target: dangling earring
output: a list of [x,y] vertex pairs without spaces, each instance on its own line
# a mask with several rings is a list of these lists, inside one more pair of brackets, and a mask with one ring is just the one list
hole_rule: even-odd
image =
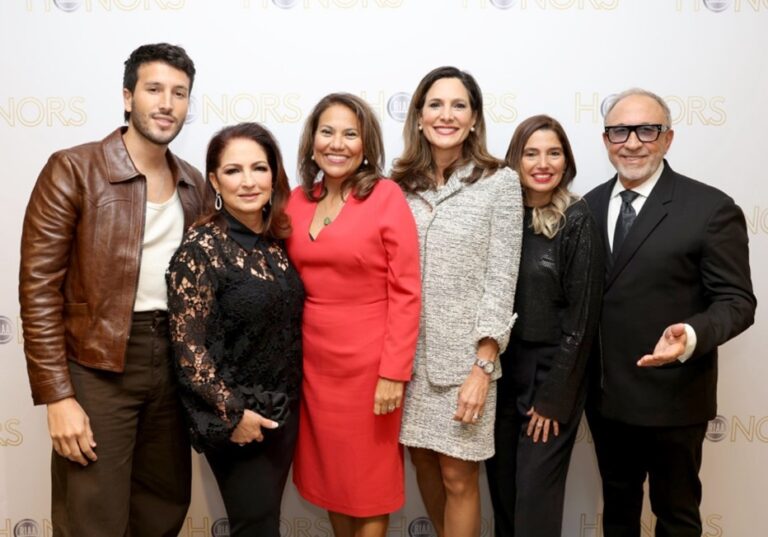
[[217,190],[214,204],[214,208],[218,211],[222,210],[223,204],[223,200],[221,194]]

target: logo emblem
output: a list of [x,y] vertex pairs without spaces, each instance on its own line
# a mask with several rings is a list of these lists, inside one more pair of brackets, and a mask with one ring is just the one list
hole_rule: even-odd
[[400,122],[404,122],[407,116],[408,108],[411,98],[410,94],[403,92],[399,92],[394,94],[388,99],[386,108],[389,116],[393,119]]
[[517,0],[490,0],[492,5],[499,9],[508,9],[516,5]]
[[59,9],[65,12],[71,12],[75,11],[81,7],[82,0],[54,0],[54,5]]
[[712,442],[719,442],[725,439],[728,433],[728,421],[723,415],[718,415],[708,423],[707,431],[705,435],[706,439]]
[[418,517],[410,522],[408,526],[408,531],[409,537],[436,537],[437,534],[431,521],[428,517]]
[[211,533],[212,537],[230,537],[230,528],[228,518],[218,518],[213,524],[211,528]]
[[184,123],[187,124],[194,122],[197,118],[198,112],[198,105],[197,100],[194,96],[190,96],[188,108],[186,117]]
[[13,337],[13,325],[12,320],[5,316],[0,316],[0,344],[4,344],[11,341]]
[[13,537],[39,537],[40,535],[39,526],[37,522],[31,519],[23,519],[16,523],[13,529]]
[[600,111],[603,118],[604,118],[609,108],[613,103],[616,97],[616,94],[611,94],[606,97],[602,100],[600,107]]
[[718,13],[722,12],[729,8],[732,0],[703,0],[704,6],[709,10],[713,12]]

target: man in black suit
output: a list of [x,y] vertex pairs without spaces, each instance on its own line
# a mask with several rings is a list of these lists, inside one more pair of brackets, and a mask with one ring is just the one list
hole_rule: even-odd
[[752,325],[756,303],[751,286],[747,232],[743,213],[733,200],[721,191],[674,172],[664,158],[674,138],[668,106],[658,95],[634,88],[618,95],[605,115],[604,143],[617,175],[585,196],[602,233],[608,258],[600,327],[588,413],[602,479],[604,503],[603,528],[605,537],[639,537],[644,481],[648,476],[651,507],[657,518],[655,536],[693,537],[701,535],[699,470],[707,422],[716,416],[717,347]]

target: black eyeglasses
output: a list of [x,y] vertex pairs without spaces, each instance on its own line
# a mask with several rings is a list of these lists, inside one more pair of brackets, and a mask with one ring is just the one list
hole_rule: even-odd
[[653,142],[657,140],[662,132],[668,131],[670,127],[659,124],[644,124],[642,125],[630,125],[606,126],[604,130],[609,141],[616,144],[626,142],[633,131],[638,139],[642,142]]

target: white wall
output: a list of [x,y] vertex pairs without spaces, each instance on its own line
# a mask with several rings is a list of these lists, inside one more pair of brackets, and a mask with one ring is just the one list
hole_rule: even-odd
[[[38,172],[52,151],[102,137],[122,122],[121,81],[123,60],[139,44],[162,41],[184,45],[198,68],[190,119],[172,149],[201,168],[207,139],[223,125],[248,120],[264,122],[279,138],[290,170],[294,169],[300,127],[314,103],[328,92],[342,90],[362,95],[376,108],[382,122],[389,160],[400,153],[403,102],[423,75],[437,65],[452,64],[474,73],[485,93],[490,149],[501,156],[518,121],[541,111],[559,118],[572,138],[579,171],[574,188],[582,194],[613,174],[601,143],[601,103],[609,95],[631,86],[645,86],[669,99],[677,132],[669,157],[673,168],[728,191],[744,209],[749,226],[755,292],[760,300],[767,281],[768,190],[765,159],[768,118],[768,0],[8,0],[0,3],[0,161],[5,169],[0,214],[3,253],[0,262],[0,537],[49,537],[49,449],[44,410],[31,405],[22,351],[17,296],[18,251],[23,211]],[[768,535],[764,496],[768,475],[768,400],[764,386],[768,371],[760,340],[766,323],[760,309],[755,327],[722,349],[719,418],[705,442],[703,515],[705,536],[754,537]],[[598,537],[601,506],[599,484],[591,441],[584,427],[571,467],[564,523],[565,536]],[[213,526],[225,514],[205,461],[196,458],[194,498],[183,536],[225,535]],[[323,513],[302,502],[289,484],[284,503],[283,537],[326,537],[331,531]],[[424,514],[412,472],[408,472],[408,505],[392,517],[391,537],[430,537],[429,529],[413,521]],[[490,537],[490,504],[485,496],[483,537]],[[651,535],[652,517],[646,510],[644,537]]]

